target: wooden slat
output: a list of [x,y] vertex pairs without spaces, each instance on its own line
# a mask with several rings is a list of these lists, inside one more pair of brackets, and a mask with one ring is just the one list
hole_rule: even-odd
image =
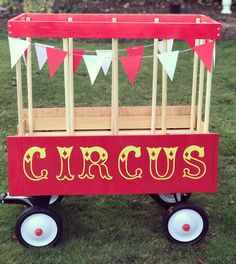
[[[112,134],[110,130],[104,130],[96,131],[87,130],[83,131],[76,131],[75,130],[74,135],[84,136],[91,136],[106,135],[110,135]],[[149,129],[143,130],[144,129],[136,130],[120,130],[119,133],[121,135],[150,135],[152,134],[149,127]],[[65,136],[68,134],[64,131],[37,131],[33,133],[36,136]],[[172,130],[167,130],[167,134],[189,134],[189,129],[170,129]],[[156,130],[155,134],[162,134],[162,131],[160,130]],[[196,131],[192,132],[195,133],[196,133]]]
[[[69,73],[68,56],[66,56],[64,60],[64,78],[65,96],[65,101],[66,125],[66,130],[69,135],[71,132],[71,126],[70,109],[70,97],[69,84],[68,79],[69,81]],[[63,40],[63,50],[67,52],[68,52],[69,47],[68,44],[68,40],[69,39],[65,38]]]
[[[202,119],[202,113],[203,101],[204,87],[204,83],[205,67],[203,62],[201,60],[200,66],[199,83],[198,101],[198,105],[197,120],[197,131],[199,132]],[[200,44],[204,44],[205,42],[205,40],[200,40]]]
[[[111,117],[112,115],[111,122],[111,130],[113,134],[118,134],[119,128],[119,100],[118,81],[118,39],[114,38],[112,38],[112,99],[111,97],[112,110]],[[112,22],[116,24],[117,20],[116,18],[112,18]]]
[[[162,132],[165,133],[166,133],[167,123],[167,73],[162,65]],[[167,40],[163,40],[163,52],[167,52],[167,47],[168,43]]]
[[[110,129],[111,118],[107,116],[102,117],[76,117],[74,120],[75,126],[75,130],[103,130]],[[34,131],[61,130],[65,130],[66,122],[65,118],[61,117],[54,118],[52,117],[42,118],[34,118]],[[120,129],[150,129],[150,124],[151,116],[120,116]],[[189,128],[190,115],[176,116],[178,115],[167,116],[167,125],[166,123],[167,128],[175,129],[179,128],[183,129],[184,128]],[[156,129],[160,129],[161,127],[159,123],[156,127]],[[28,121],[27,123],[27,130],[28,128]],[[160,116],[156,117],[160,119]]]
[[[158,52],[158,39],[154,39],[153,56],[153,71],[152,88],[152,106],[151,131],[154,135],[155,134],[156,120],[156,113],[157,95],[157,86],[158,68],[158,56],[157,58]],[[156,18],[155,18],[155,23],[158,23],[160,19]]]
[[[74,129],[74,88],[73,63],[73,38],[69,38],[68,41],[68,48],[69,52],[68,59],[68,68],[69,70],[68,75],[69,73],[68,80],[69,85],[70,107],[70,134],[73,135]],[[72,17],[69,17],[68,20],[68,22],[72,22],[73,21]]]
[[[111,107],[75,107],[74,111],[75,115],[75,117],[90,117],[107,116],[111,116]],[[151,106],[122,106],[120,107],[119,108],[119,115],[122,116],[136,116],[140,115],[147,116],[151,116]],[[63,108],[35,108],[34,107],[33,112],[34,117],[65,117],[65,109]],[[167,106],[167,114],[170,115],[190,115],[191,110],[190,106]],[[161,115],[162,106],[158,106],[156,109],[156,115],[159,116]],[[23,116],[27,117],[27,109],[23,109]]]
[[16,74],[17,92],[17,99],[18,117],[18,135],[20,135],[20,136],[24,134],[23,121],[23,108],[22,91],[22,82],[21,65],[21,59],[19,59],[16,64]]
[[[27,82],[28,100],[28,109],[29,127],[29,134],[32,135],[33,133],[33,115],[32,111],[33,107],[32,90],[32,64],[31,47],[31,39],[32,38],[28,37],[25,39],[30,42],[30,46],[28,48],[27,53],[28,51],[27,56],[26,62],[27,68]],[[26,17],[26,21],[30,22],[30,17]]]
[[[194,52],[194,58],[193,71],[192,88],[191,105],[191,111],[190,126],[190,130],[191,132],[194,131],[196,124],[196,118],[195,120],[196,112],[196,104],[197,86],[197,81],[199,58],[196,52]],[[195,45],[199,45],[199,39],[195,40]],[[196,23],[201,23],[200,18],[197,18],[196,21]]]

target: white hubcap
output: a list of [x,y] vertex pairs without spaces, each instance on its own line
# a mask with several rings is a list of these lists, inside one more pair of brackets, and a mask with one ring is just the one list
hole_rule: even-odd
[[24,220],[21,226],[21,234],[23,239],[30,245],[37,247],[45,246],[49,244],[54,240],[57,235],[58,231],[57,225],[53,218],[48,215],[42,213],[38,213],[29,216]]
[[191,209],[183,209],[174,213],[170,218],[168,224],[168,229],[170,234],[175,240],[183,242],[189,242],[197,238],[201,233],[204,225],[203,222],[201,215],[197,212]]

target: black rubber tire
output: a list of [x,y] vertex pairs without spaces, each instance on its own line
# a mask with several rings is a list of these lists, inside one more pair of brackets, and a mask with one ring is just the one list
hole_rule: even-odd
[[[169,241],[170,241],[177,244],[181,244],[192,245],[198,243],[204,238],[207,233],[209,225],[208,218],[208,217],[205,211],[200,207],[193,204],[185,203],[179,203],[169,208],[163,218],[163,224],[162,222],[163,231]],[[168,226],[168,224],[172,216],[177,212],[184,209],[190,209],[198,213],[200,216],[203,222],[203,227],[201,232],[196,238],[192,239],[189,241],[181,241],[173,237],[170,232]]]
[[150,194],[151,198],[156,201],[159,205],[166,209],[170,208],[169,207],[174,205],[177,204],[181,203],[186,202],[188,201],[191,195],[191,193],[180,193],[180,200],[178,200],[176,196],[174,195],[177,195],[173,193],[173,197],[175,196],[175,202],[172,203],[172,202],[165,201],[162,197],[162,194]]
[[[20,244],[21,244],[26,247],[31,247],[29,246],[36,247],[40,247],[56,245],[60,239],[63,231],[62,219],[61,218],[55,211],[50,208],[44,207],[34,206],[36,207],[31,207],[26,209],[19,217],[17,220],[15,227],[15,233],[16,237]],[[24,221],[30,216],[34,215],[35,214],[44,214],[52,218],[55,222],[57,226],[57,232],[55,238],[49,243],[42,246],[38,246],[30,244],[26,241],[25,240],[22,235],[21,228]]]

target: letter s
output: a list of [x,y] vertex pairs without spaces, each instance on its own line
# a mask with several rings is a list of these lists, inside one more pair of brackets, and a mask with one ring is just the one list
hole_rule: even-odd
[[[203,158],[205,155],[204,147],[200,147],[196,145],[192,145],[188,147],[187,147],[184,152],[183,154],[183,158],[185,162],[196,169],[197,169],[197,172],[192,174],[189,168],[184,168],[183,171],[183,177],[185,177],[193,179],[199,179],[203,177],[205,175],[206,171],[206,164],[202,161],[199,159],[192,157],[191,153],[195,151],[198,152],[198,157]],[[191,162],[194,161],[195,161],[195,163]]]

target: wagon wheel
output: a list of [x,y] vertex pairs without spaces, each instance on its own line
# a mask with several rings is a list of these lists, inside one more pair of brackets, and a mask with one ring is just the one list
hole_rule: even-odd
[[205,236],[207,232],[208,228],[208,219],[207,215],[202,208],[197,206],[186,203],[184,204],[177,204],[170,208],[169,209],[163,219],[163,230],[169,240],[176,243],[181,244],[195,244],[201,241]]
[[62,221],[59,215],[57,214],[51,209],[44,207],[32,207],[27,209],[21,214],[16,223],[15,229],[15,233],[18,240],[21,244],[27,247],[29,246],[40,247],[51,245],[53,245],[57,243],[62,233]]
[[166,193],[164,194],[150,194],[151,197],[159,204],[163,207],[165,208],[169,208],[169,207],[181,202],[185,202],[190,198],[191,194],[192,193]]

